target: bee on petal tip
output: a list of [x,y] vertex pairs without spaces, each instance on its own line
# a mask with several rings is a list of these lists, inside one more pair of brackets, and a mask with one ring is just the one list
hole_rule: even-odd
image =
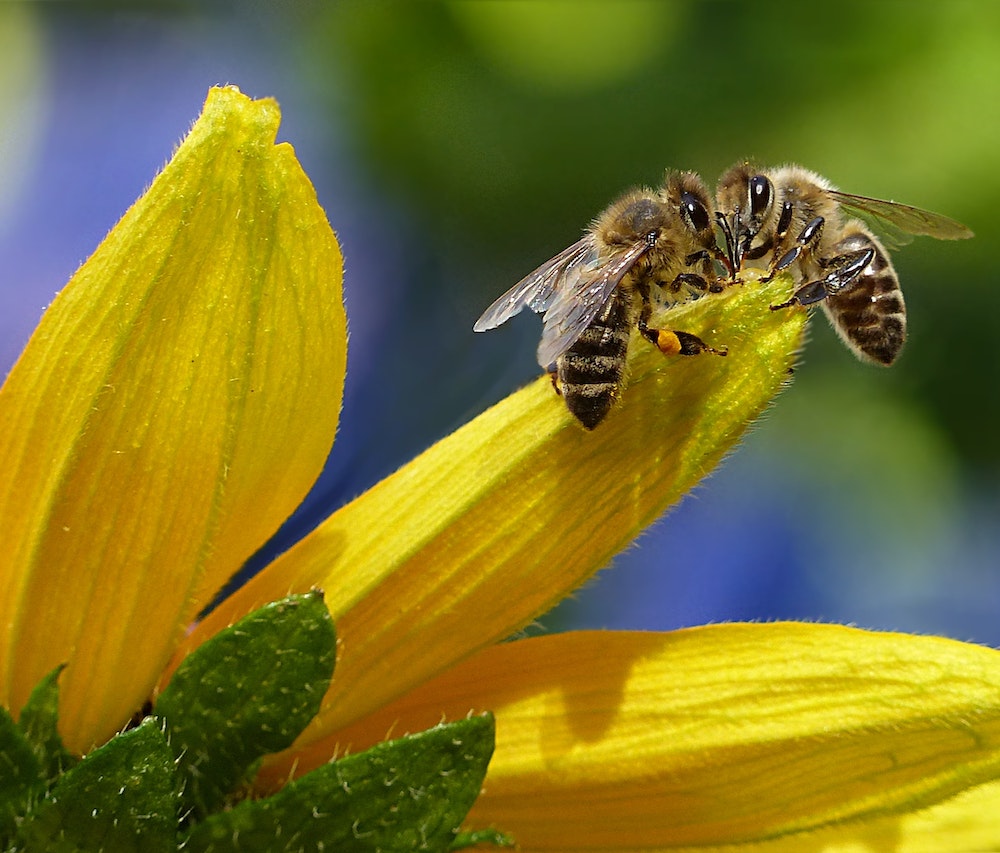
[[715,262],[728,260],[718,247],[713,203],[701,178],[690,172],[670,172],[659,189],[642,188],[625,193],[597,216],[582,238],[537,268],[496,300],[475,323],[475,331],[486,331],[502,324],[526,307],[543,315],[543,330],[537,353],[538,363],[552,374],[554,386],[572,415],[589,431],[599,425],[619,399],[625,382],[625,369],[632,328],[665,354],[694,355],[705,353],[725,356],[726,348],[714,348],[692,333],[650,327],[654,298],[661,296],[675,302],[723,289],[715,272]]
[[973,237],[972,231],[954,219],[907,205],[841,192],[817,174],[794,164],[766,170],[744,161],[733,166],[720,177],[716,193],[716,216],[725,244],[726,266],[731,272],[740,270],[746,262],[767,258],[767,280],[786,268],[794,274],[797,286],[789,301],[771,306],[772,310],[820,303],[841,340],[863,361],[889,366],[898,357],[906,338],[906,312],[899,280],[886,249],[863,220],[911,235],[925,235],[948,241]]

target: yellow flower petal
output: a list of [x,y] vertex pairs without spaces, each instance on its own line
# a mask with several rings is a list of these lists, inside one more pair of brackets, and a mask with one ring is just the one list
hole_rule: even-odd
[[636,344],[624,402],[591,434],[576,425],[545,376],[474,420],[334,515],[211,614],[194,634],[193,643],[262,603],[291,591],[321,586],[337,626],[339,647],[336,675],[322,713],[301,738],[303,744],[350,723],[483,646],[505,638],[556,603],[606,563],[713,467],[785,382],[805,322],[804,311],[770,312],[767,305],[787,297],[789,281],[732,287],[727,294],[673,309],[668,316],[671,327],[693,332],[715,345],[729,345],[728,358],[711,355],[669,360],[648,345]]
[[62,677],[62,731],[70,748],[82,750],[111,733],[142,703],[188,622],[222,583],[264,542],[295,507],[318,475],[332,442],[340,406],[346,347],[339,248],[311,187],[288,144],[274,145],[280,114],[274,101],[251,101],[232,88],[211,91],[201,117],[166,168],[57,297],[0,392],[0,524],[4,539],[0,559],[0,700],[17,710],[39,677],[62,661],[71,662]]
[[806,834],[798,833],[763,842],[734,846],[727,845],[690,848],[668,847],[674,853],[704,853],[751,850],[755,853],[888,853],[958,853],[964,851],[979,853],[1000,850],[1000,783],[995,782],[978,786],[936,805],[907,814],[872,820],[851,821]]
[[[907,831],[928,845],[951,824],[972,838],[992,840],[982,850],[1000,844],[1000,819],[975,819],[976,787],[1000,777],[1000,652],[944,639],[869,632],[837,626],[786,623],[769,625],[723,625],[669,633],[581,632],[530,639],[489,648],[332,740],[299,755],[298,773],[323,760],[331,748],[355,750],[384,738],[488,709],[497,715],[497,744],[481,797],[468,817],[468,826],[492,826],[513,834],[522,850],[668,850],[772,842],[777,850],[805,849],[801,833],[825,830],[817,837],[840,842]],[[266,769],[260,784],[274,784],[291,770],[283,760]]]

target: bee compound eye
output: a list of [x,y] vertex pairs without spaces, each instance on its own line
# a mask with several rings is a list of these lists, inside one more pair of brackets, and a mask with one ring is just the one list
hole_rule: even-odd
[[758,175],[750,179],[748,191],[750,208],[751,215],[760,216],[771,204],[773,197],[773,187],[771,182],[766,176]]
[[683,192],[681,196],[682,209],[685,217],[696,232],[707,230],[710,226],[709,215],[706,207],[698,197],[689,192]]

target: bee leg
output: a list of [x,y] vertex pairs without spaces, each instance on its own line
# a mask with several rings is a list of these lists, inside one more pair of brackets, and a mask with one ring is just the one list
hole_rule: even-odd
[[[642,300],[642,305],[637,324],[639,333],[666,355],[695,355],[706,352],[724,356],[729,352],[727,348],[718,349],[711,347],[695,335],[681,331],[651,328],[648,324],[652,311],[652,307],[649,298],[649,288],[641,285],[637,288]],[[701,279],[702,284],[706,287],[708,283]]]
[[731,281],[733,271],[729,262],[726,252],[716,244],[709,248],[705,248],[692,253],[685,258],[685,266],[697,270],[699,275],[703,278],[718,278],[716,262],[724,268],[730,275]]
[[553,369],[548,373],[553,389],[558,396],[562,396],[561,382],[560,384],[557,370]]
[[666,355],[684,355],[688,356],[695,355],[705,352],[725,357],[728,353],[728,347],[714,348],[695,335],[684,331],[660,329],[661,330],[649,330],[656,332],[656,338],[654,342],[658,349]]
[[682,287],[686,287],[692,292],[703,293],[707,291],[715,293],[721,292],[724,288],[717,283],[710,285],[704,276],[696,273],[680,273],[675,278],[666,288],[670,293],[678,293]]
[[756,260],[761,258],[773,250],[773,241],[766,241],[753,248],[748,248],[746,252],[743,253],[743,260]]
[[707,249],[702,249],[688,255],[685,259],[685,266],[694,266],[697,264],[703,264],[711,260],[713,256]]
[[[825,222],[824,217],[815,217],[806,224],[795,241],[794,246],[778,259],[772,258],[772,264],[768,274],[762,281],[767,283],[779,272],[787,268],[802,256],[804,252],[810,251],[818,244]],[[780,246],[790,224],[791,214],[791,207],[787,202],[782,213],[774,243],[775,248]],[[788,221],[782,232],[782,224],[787,217]]]
[[714,348],[705,343],[702,339],[691,333],[677,330],[673,330],[650,328],[642,318],[638,323],[639,332],[665,355],[679,355],[692,356],[705,352],[723,356],[728,355],[728,348]]
[[819,302],[851,285],[873,260],[876,253],[874,248],[870,247],[863,250],[848,253],[823,262],[823,266],[831,268],[830,272],[821,279],[808,282],[797,289],[789,300],[782,304],[770,306],[770,310],[777,310],[795,305],[807,305]]

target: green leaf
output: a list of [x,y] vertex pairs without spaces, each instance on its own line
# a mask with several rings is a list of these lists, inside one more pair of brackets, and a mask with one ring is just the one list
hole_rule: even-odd
[[118,853],[157,853],[176,850],[178,795],[173,756],[157,721],[150,719],[134,729],[112,738],[107,744],[95,750],[62,776],[49,794],[19,829],[17,849],[55,853],[92,853],[96,851],[114,851]]
[[268,799],[244,802],[195,826],[184,849],[188,853],[233,851],[326,849],[346,853],[364,853],[368,851],[445,851],[451,846],[463,819],[479,793],[494,746],[494,722],[491,714],[467,719],[379,745],[367,751],[323,766],[295,781]]
[[43,678],[32,692],[20,715],[19,725],[35,753],[43,778],[50,784],[75,763],[76,759],[65,747],[57,730],[59,691],[58,679],[66,665],[60,665]]
[[17,818],[27,813],[33,801],[43,795],[45,787],[36,752],[8,711],[0,706],[0,843],[5,848],[15,830]]
[[155,704],[155,714],[166,722],[168,734],[184,783],[184,799],[196,820],[218,809],[263,755],[287,748],[317,712],[330,681],[335,663],[336,643],[334,627],[320,591],[286,598],[261,608],[213,637],[185,659]]

